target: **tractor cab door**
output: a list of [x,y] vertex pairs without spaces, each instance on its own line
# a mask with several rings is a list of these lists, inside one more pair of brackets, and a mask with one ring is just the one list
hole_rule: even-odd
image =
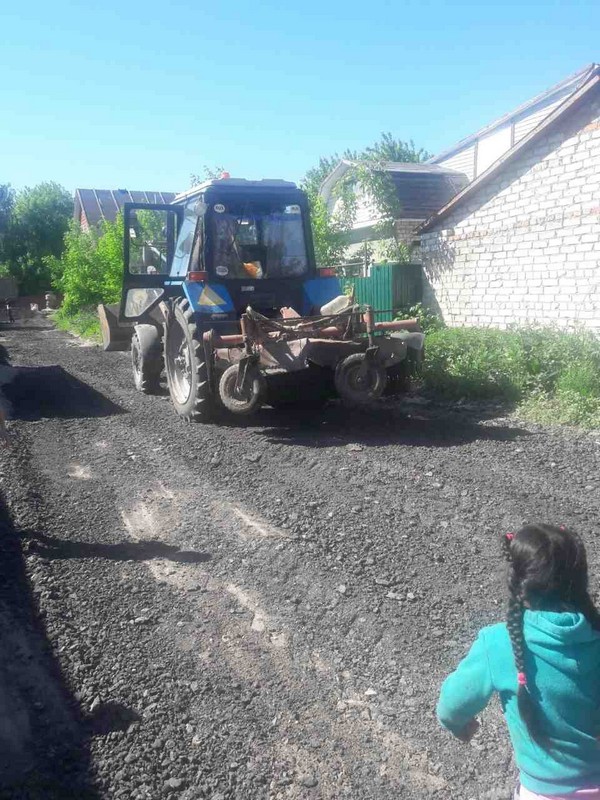
[[159,303],[165,293],[165,284],[169,277],[177,239],[183,216],[183,206],[160,204],[124,203],[124,264],[123,287],[119,315],[120,322],[135,322],[140,320]]

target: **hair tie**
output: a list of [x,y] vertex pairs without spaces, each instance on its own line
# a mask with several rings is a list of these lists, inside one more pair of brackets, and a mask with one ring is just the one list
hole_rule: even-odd
[[523,672],[518,672],[517,679],[519,687],[520,686],[526,686],[527,684],[527,678],[525,673]]
[[505,534],[505,538],[509,541],[512,541],[514,538],[514,534],[513,532],[509,532]]

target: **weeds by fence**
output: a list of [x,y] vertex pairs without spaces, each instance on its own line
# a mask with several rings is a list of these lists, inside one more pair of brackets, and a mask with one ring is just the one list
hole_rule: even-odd
[[97,313],[94,309],[84,309],[74,312],[68,313],[62,308],[51,316],[53,321],[59,329],[72,332],[82,337],[98,343],[102,340],[99,320]]
[[421,376],[425,387],[439,395],[452,398],[484,399],[497,398],[514,404],[522,414],[535,421],[546,423],[572,424],[590,428],[600,428],[600,339],[590,333],[568,333],[552,329],[521,328],[507,331],[475,328],[440,328],[429,333],[426,342],[426,353]]

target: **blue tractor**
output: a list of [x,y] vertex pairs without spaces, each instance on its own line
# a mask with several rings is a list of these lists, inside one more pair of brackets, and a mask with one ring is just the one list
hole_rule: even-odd
[[360,307],[344,293],[333,269],[319,269],[315,262],[307,197],[294,183],[277,180],[250,181],[225,177],[204,183],[175,198],[171,205],[127,203],[124,208],[125,260],[121,307],[99,307],[105,350],[130,348],[136,389],[150,394],[159,391],[163,369],[175,410],[186,421],[208,421],[223,407],[233,414],[249,414],[264,405],[316,407],[335,394],[357,404],[377,398],[393,384],[392,378],[403,375],[409,358],[420,359],[424,341],[416,321],[376,322],[373,309]]

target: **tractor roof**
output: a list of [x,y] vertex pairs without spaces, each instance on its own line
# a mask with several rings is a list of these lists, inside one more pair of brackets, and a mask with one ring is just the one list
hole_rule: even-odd
[[212,186],[215,186],[220,188],[269,190],[276,189],[298,189],[295,183],[278,179],[272,179],[250,180],[238,178],[221,178],[219,179],[211,179],[193,187],[191,189],[176,196],[173,201],[175,203],[181,203],[202,193]]

